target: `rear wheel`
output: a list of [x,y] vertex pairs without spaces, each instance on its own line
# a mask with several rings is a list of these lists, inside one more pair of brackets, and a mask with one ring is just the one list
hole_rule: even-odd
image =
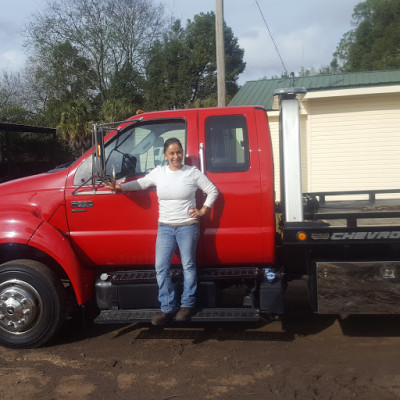
[[65,305],[65,297],[64,288],[61,282],[47,266],[39,262],[31,260],[14,260],[0,265],[0,344],[9,347],[19,348],[38,347],[50,339],[56,332],[64,319]]

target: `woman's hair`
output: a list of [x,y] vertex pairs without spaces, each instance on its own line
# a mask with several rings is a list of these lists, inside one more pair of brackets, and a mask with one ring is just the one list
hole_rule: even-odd
[[183,151],[183,147],[179,139],[175,138],[170,138],[166,140],[164,144],[164,152],[165,154],[169,146],[173,144],[177,144]]

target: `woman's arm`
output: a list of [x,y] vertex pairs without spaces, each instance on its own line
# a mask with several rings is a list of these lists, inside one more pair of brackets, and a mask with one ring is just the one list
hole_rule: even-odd
[[157,167],[145,176],[136,180],[131,181],[124,183],[119,184],[118,182],[115,186],[110,182],[108,182],[104,185],[108,188],[118,193],[132,191],[138,191],[146,189],[152,186],[156,185]]
[[195,208],[190,209],[189,216],[193,218],[197,218],[201,217],[209,212],[211,208],[218,196],[218,190],[214,184],[199,170],[196,167],[193,172],[193,178],[198,188],[202,190],[207,196],[204,203],[202,209],[198,210]]
[[218,190],[214,184],[199,170],[195,167],[193,173],[193,178],[198,188],[202,190],[207,196],[207,197],[204,203],[204,206],[211,208],[218,196]]

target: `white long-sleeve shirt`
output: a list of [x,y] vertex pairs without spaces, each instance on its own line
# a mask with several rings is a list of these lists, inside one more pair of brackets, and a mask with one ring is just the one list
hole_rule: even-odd
[[128,182],[121,185],[122,192],[143,190],[152,186],[156,186],[159,203],[159,222],[164,224],[177,225],[185,224],[197,221],[188,215],[189,207],[196,207],[196,201],[195,194],[198,189],[202,190],[207,196],[204,205],[210,208],[218,196],[218,191],[214,184],[197,168],[193,166],[183,165],[181,169],[177,170],[172,170],[167,166],[158,166],[145,176],[137,180]]

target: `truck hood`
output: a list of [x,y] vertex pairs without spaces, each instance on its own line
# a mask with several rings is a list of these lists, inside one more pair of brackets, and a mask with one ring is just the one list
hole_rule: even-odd
[[50,172],[18,179],[0,184],[0,212],[29,212],[48,221],[51,216],[57,208],[65,203],[64,194],[66,179],[69,169],[67,168],[56,172]]

